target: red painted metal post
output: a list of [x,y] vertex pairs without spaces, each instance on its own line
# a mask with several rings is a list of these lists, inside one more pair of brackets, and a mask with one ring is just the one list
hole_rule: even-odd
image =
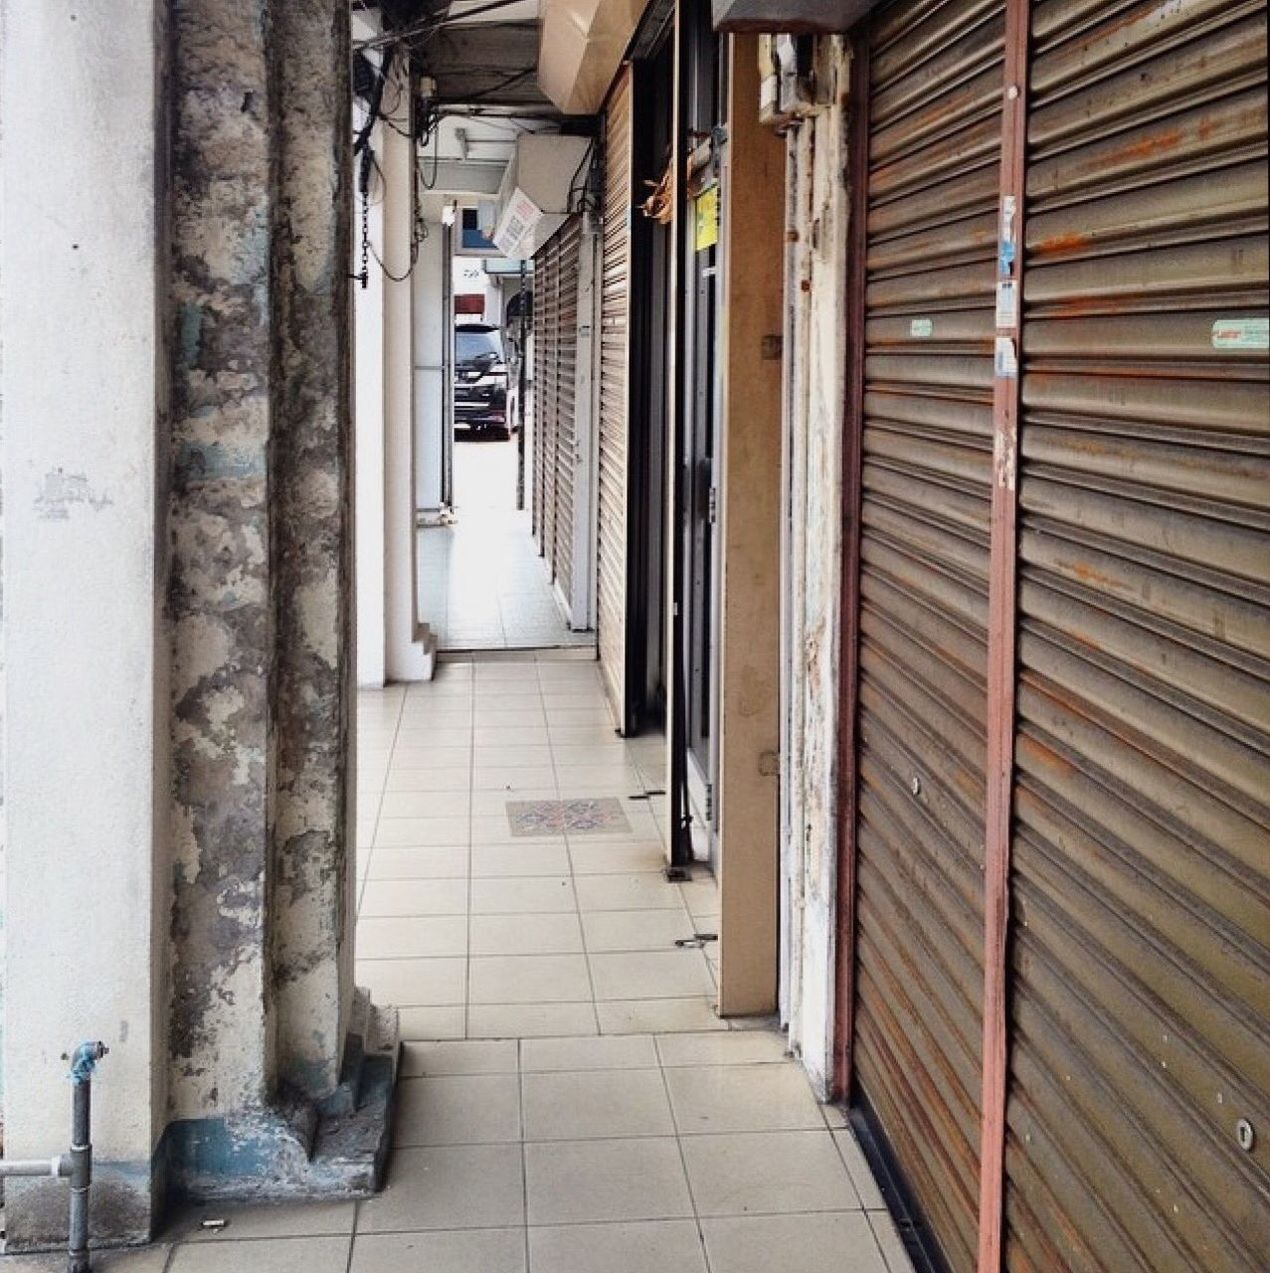
[[1002,1266],[1007,1049],[1006,980],[1014,735],[1015,731],[1017,504],[1029,17],[1029,0],[1007,0],[994,359],[994,452],[992,476],[987,699],[987,771],[984,882],[984,980],[982,1107],[978,1273],[999,1273]]
[[848,149],[849,215],[846,299],[847,339],[842,461],[841,635],[838,738],[839,759],[837,929],[834,1087],[840,1099],[850,1099],[856,976],[856,883],[858,776],[858,703],[861,476],[865,362],[865,324],[869,125],[869,32],[866,24],[858,28],[851,53]]

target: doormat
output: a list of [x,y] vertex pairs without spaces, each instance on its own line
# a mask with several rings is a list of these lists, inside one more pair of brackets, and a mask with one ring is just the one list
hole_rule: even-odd
[[539,836],[547,834],[580,834],[629,833],[632,829],[620,802],[617,798],[507,801],[506,808],[511,834],[515,836]]

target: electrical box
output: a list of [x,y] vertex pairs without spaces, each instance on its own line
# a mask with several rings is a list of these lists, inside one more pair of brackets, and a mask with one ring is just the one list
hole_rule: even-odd
[[591,138],[540,133],[523,135],[518,138],[515,152],[506,169],[497,200],[493,241],[504,255],[513,259],[528,259],[552,237],[576,207],[586,186],[588,153],[592,145]]

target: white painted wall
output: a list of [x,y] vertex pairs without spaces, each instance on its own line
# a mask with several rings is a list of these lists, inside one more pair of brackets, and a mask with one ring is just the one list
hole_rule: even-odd
[[[357,684],[362,687],[382,687],[386,674],[385,581],[385,479],[384,280],[372,254],[369,263],[366,288],[354,282],[355,542]],[[382,259],[384,247],[383,220],[383,184],[377,172],[372,171],[368,205],[368,227],[372,250]],[[362,231],[362,199],[354,189],[354,235],[352,273],[361,271]],[[375,29],[363,14],[354,14],[354,39],[365,39],[375,34]],[[384,127],[381,123],[374,128],[370,141],[377,154],[382,146]],[[354,131],[360,131],[366,112],[354,106]]]
[[434,515],[440,511],[443,503],[443,461],[445,418],[445,349],[449,334],[445,286],[447,264],[444,236],[438,209],[427,208],[437,219],[425,222],[429,233],[421,245],[412,278],[413,316],[413,388],[415,423],[416,509],[421,514]]
[[168,903],[157,806],[166,819],[167,686],[160,547],[164,533],[154,475],[167,470],[158,440],[166,359],[158,303],[161,226],[157,223],[155,155],[163,4],[145,0],[122,6],[92,6],[64,0],[0,0],[0,179],[0,401],[3,405],[5,722],[4,790],[8,853],[5,907],[9,930],[22,935],[6,949],[5,1150],[14,1156],[46,1155],[66,1146],[69,1097],[63,1053],[84,1039],[102,1039],[112,1048],[97,1085],[93,1133],[99,1160],[149,1164],[164,1104],[165,911]]

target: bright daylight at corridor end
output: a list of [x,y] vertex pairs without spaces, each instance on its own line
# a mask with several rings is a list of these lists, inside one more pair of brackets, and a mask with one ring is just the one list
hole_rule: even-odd
[[1270,273],[1266,0],[0,0],[0,1273],[1266,1273],[1270,1268]]

